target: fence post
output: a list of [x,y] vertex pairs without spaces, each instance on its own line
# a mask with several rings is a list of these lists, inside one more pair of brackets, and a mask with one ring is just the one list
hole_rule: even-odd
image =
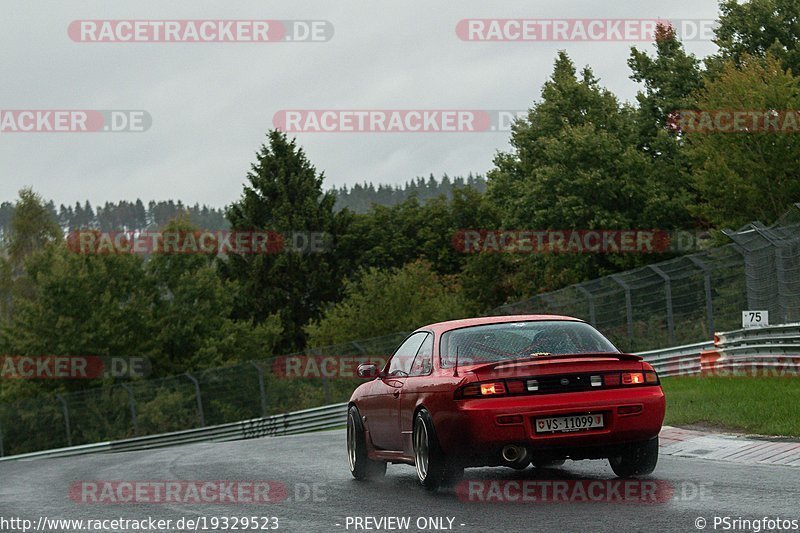
[[713,305],[711,283],[711,270],[705,262],[693,255],[688,255],[688,259],[694,263],[699,268],[704,272],[704,286],[706,305],[706,309],[708,333],[711,340],[714,340],[715,330],[713,311]]
[[589,306],[589,312],[590,316],[589,321],[593,326],[596,326],[596,319],[595,304],[594,300],[595,298],[593,294],[581,284],[577,284],[577,289],[585,295],[587,299]]
[[752,223],[747,228],[736,231],[726,229],[722,232],[733,241],[735,249],[741,253],[743,261],[747,296],[747,305],[749,310],[767,310],[776,315],[779,302],[778,292],[775,277],[775,252],[771,249],[773,245],[759,229],[760,224]]
[[123,383],[122,386],[128,393],[129,404],[130,414],[131,412],[132,427],[134,434],[134,436],[138,436],[138,431],[137,416],[135,400],[133,393],[128,384]]
[[184,375],[193,382],[195,389],[196,397],[200,427],[205,427],[205,420],[203,408],[200,388],[198,380],[187,371]]
[[660,268],[654,265],[649,265],[649,268],[662,278],[664,280],[666,304],[667,320],[668,338],[671,345],[675,345],[674,327],[673,304],[672,300],[671,283],[670,277]]
[[68,405],[65,399],[61,394],[57,394],[56,397],[61,403],[64,417],[66,434],[67,438],[67,444],[70,448],[72,446],[71,431],[69,415]]
[[629,342],[629,349],[633,349],[633,329],[632,306],[631,294],[629,285],[622,280],[617,274],[610,276],[612,280],[622,287],[625,292],[626,310],[627,331]]
[[264,379],[263,370],[255,361],[250,361],[250,364],[255,367],[258,374],[259,385],[261,405],[261,411],[262,417],[267,417],[267,404]]

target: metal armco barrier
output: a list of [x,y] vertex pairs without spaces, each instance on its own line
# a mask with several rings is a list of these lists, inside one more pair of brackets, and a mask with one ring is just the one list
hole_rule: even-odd
[[661,377],[685,374],[696,374],[701,372],[701,353],[713,349],[714,345],[713,341],[707,341],[673,348],[640,352],[636,354],[641,356],[651,365]]
[[[714,374],[727,375],[760,373],[764,375],[780,375],[800,376],[800,323],[752,329],[744,329],[718,334],[713,341],[638,353],[663,377],[697,374]],[[298,434],[340,427],[346,424],[347,403],[338,403],[310,409],[231,423],[156,435],[28,453],[1,458],[0,461],[69,456],[95,453],[143,450],[197,442],[220,442],[254,438]]]
[[795,323],[758,328],[744,329],[716,334],[714,342],[700,343],[662,350],[656,350],[637,353],[650,363],[660,375],[664,377],[689,374],[746,375],[800,376],[800,323]]
[[62,457],[96,453],[142,450],[165,447],[182,444],[202,442],[221,442],[261,437],[290,435],[335,428],[346,424],[347,403],[342,403],[267,417],[247,420],[233,423],[123,440],[90,444],[22,454],[1,458],[0,461],[4,461]]

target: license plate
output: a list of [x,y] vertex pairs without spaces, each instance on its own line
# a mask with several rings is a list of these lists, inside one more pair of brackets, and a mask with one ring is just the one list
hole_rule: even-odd
[[586,415],[577,415],[543,418],[534,419],[535,431],[539,433],[570,432],[599,428],[604,428],[604,419],[602,414],[588,414]]

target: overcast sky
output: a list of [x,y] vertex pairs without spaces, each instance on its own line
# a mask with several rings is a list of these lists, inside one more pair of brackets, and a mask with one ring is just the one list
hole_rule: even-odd
[[[29,186],[58,204],[89,200],[94,204],[125,199],[171,199],[222,206],[238,198],[248,167],[279,109],[526,109],[537,99],[559,49],[566,49],[578,67],[589,64],[602,83],[624,100],[632,100],[637,90],[625,65],[632,43],[510,42],[465,42],[456,37],[455,26],[463,18],[517,18],[556,19],[632,18],[715,19],[717,3],[710,0],[567,1],[505,0],[423,0],[390,2],[383,0],[245,0],[210,2],[193,0],[3,1],[0,109],[141,109],[153,117],[150,130],[138,133],[0,133],[0,201],[13,200],[21,187]],[[494,133],[300,133],[296,136],[319,171],[324,170],[328,187],[364,181],[397,184],[420,175],[486,173],[496,152],[508,148],[508,132]],[[66,32],[72,21],[86,19],[310,19],[330,21],[336,31],[331,41],[311,43],[74,43]],[[711,42],[693,41],[686,48],[702,57],[715,50]],[[634,43],[650,51],[651,43]]]

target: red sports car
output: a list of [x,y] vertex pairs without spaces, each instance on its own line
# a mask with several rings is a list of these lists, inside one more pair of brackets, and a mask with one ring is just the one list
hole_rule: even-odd
[[373,364],[360,365],[358,375],[372,380],[357,387],[348,403],[347,444],[350,470],[358,480],[385,475],[387,462],[415,465],[420,483],[430,490],[459,481],[465,467],[506,466],[522,469],[531,464],[538,467],[563,464],[564,460],[608,458],[612,470],[621,477],[650,474],[658,459],[658,438],[665,412],[665,400],[656,371],[639,356],[622,353],[591,325],[577,319],[553,314],[478,318],[438,323],[422,327],[406,338],[382,369]]

